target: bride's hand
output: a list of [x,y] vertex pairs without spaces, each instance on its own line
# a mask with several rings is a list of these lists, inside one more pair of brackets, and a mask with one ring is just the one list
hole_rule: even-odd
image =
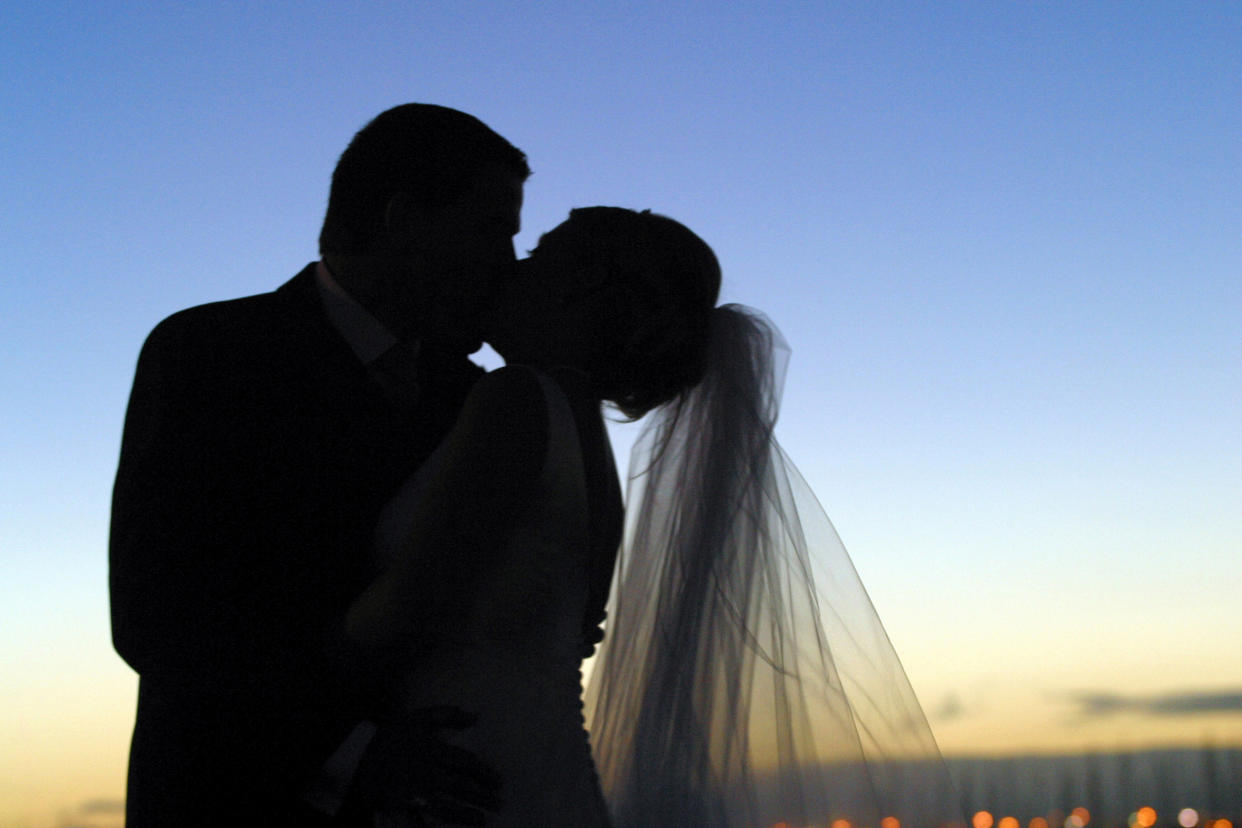
[[443,706],[413,710],[400,719],[381,725],[361,761],[357,777],[358,789],[364,801],[376,812],[410,812],[460,825],[484,825],[488,814],[496,811],[503,803],[497,793],[502,782],[495,770],[466,750],[445,741],[443,731],[465,729],[474,723],[475,717],[455,707]]

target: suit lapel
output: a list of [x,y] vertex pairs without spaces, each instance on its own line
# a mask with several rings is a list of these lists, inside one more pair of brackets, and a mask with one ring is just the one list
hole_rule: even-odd
[[[374,469],[379,485],[393,487],[425,460],[453,423],[470,388],[483,371],[462,356],[448,361],[428,358],[428,351],[420,355],[421,398],[411,407],[398,405],[374,378],[326,316],[315,279],[315,265],[310,264],[275,292],[288,322],[283,357],[304,374],[302,386],[314,390],[308,403],[321,410],[318,418],[334,433],[324,437],[347,455],[353,453],[360,469]],[[355,465],[343,456],[344,467]]]

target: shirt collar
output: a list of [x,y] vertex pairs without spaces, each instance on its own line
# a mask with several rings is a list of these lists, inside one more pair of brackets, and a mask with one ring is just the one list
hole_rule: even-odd
[[398,342],[398,338],[340,285],[323,262],[319,261],[316,266],[316,283],[320,297],[329,320],[364,365],[369,365]]

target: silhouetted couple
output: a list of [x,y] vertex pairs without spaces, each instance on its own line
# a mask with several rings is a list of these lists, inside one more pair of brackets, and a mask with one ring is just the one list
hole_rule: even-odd
[[[127,791],[129,826],[394,826],[477,824],[512,826],[728,826],[891,813],[931,821],[941,780],[913,787],[893,758],[937,757],[929,729],[834,531],[771,437],[780,393],[777,334],[757,313],[716,303],[721,273],[712,249],[681,224],[659,215],[607,207],[576,209],[521,262],[512,253],[528,166],[523,154],[475,118],[444,107],[408,103],[383,113],[357,134],[335,168],[318,260],[273,293],[187,309],[160,323],[143,346],[129,406],[114,496],[110,567],[114,645],[141,677]],[[624,535],[620,488],[600,409],[605,401],[631,419],[654,412],[634,453]],[[466,358],[486,339],[508,365],[487,375]],[[578,668],[602,639],[584,705]]]

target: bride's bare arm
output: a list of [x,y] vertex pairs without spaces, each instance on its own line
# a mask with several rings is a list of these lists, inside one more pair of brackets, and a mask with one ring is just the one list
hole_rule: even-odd
[[433,622],[448,620],[471,588],[472,577],[500,547],[520,511],[544,457],[548,437],[546,406],[538,378],[527,369],[508,367],[487,374],[476,383],[446,441],[444,461],[417,506],[412,527],[403,555],[356,599],[345,617],[344,630],[349,641],[362,650],[376,654],[416,644],[421,634],[434,635]]

